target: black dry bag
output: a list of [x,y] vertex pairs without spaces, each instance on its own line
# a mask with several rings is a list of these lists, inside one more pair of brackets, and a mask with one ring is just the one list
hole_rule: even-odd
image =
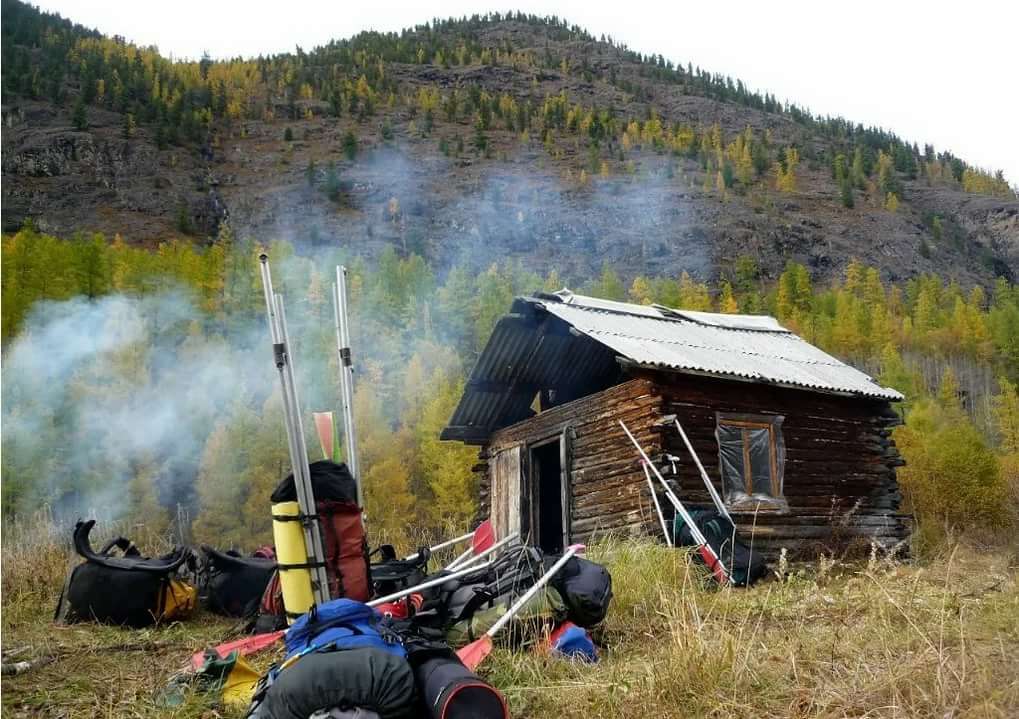
[[[197,592],[193,587],[174,576],[187,558],[187,550],[179,547],[160,558],[143,558],[128,540],[119,538],[109,543],[98,553],[91,546],[88,535],[96,521],[77,522],[74,533],[74,545],[77,553],[86,560],[71,570],[57,606],[55,620],[62,622],[95,621],[138,628],[151,625],[160,620],[179,617],[193,608]],[[114,556],[112,549],[119,547],[125,556]]]
[[254,557],[243,557],[235,552],[221,552],[209,546],[201,546],[206,558],[209,575],[206,602],[207,608],[214,613],[234,617],[253,617],[258,611],[259,603],[275,569],[275,560],[270,558]]
[[[595,626],[605,618],[612,596],[612,577],[604,566],[574,555],[551,580],[550,584],[560,595],[565,606],[567,618],[579,627],[588,628]],[[558,560],[559,556],[548,556],[545,561],[548,568]]]

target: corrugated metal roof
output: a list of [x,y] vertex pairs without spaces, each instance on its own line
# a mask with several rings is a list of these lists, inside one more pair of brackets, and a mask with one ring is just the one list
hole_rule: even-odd
[[[888,400],[900,400],[904,397],[894,389],[881,387],[869,376],[829,355],[781,326],[773,318],[667,310],[600,300],[558,292],[556,299],[536,300],[545,309],[581,332],[609,347],[623,357],[641,366],[696,372]],[[655,317],[648,308],[659,314]]]
[[459,404],[442,435],[446,439],[483,442],[492,431],[527,418],[539,389],[556,389],[567,392],[613,382],[618,373],[617,356],[642,367],[694,373],[886,400],[902,400],[902,395],[893,389],[880,387],[871,377],[813,346],[780,325],[773,317],[715,314],[623,303],[576,295],[566,291],[515,300],[512,313],[499,320],[470,377]]

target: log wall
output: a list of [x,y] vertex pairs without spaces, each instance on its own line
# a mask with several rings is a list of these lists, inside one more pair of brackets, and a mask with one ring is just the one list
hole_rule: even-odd
[[791,559],[807,559],[821,552],[842,554],[868,551],[872,541],[889,548],[909,536],[910,519],[898,512],[901,499],[894,469],[904,463],[897,451],[890,430],[901,421],[886,401],[851,398],[772,386],[672,374],[658,375],[664,415],[660,428],[663,450],[681,458],[678,468],[679,497],[699,506],[710,506],[711,500],[671,418],[678,418],[707,471],[721,493],[718,447],[715,435],[716,411],[785,416],[781,429],[785,446],[784,496],[788,504],[788,512],[732,513],[745,540],[773,560],[785,546]]
[[[744,540],[773,561],[784,546],[791,560],[811,558],[820,552],[843,554],[868,551],[872,540],[888,548],[909,536],[909,518],[899,513],[900,498],[894,467],[902,465],[890,429],[900,421],[888,402],[836,396],[786,388],[677,374],[647,372],[625,383],[557,407],[493,433],[474,468],[479,475],[479,520],[487,516],[490,509],[488,459],[504,448],[521,444],[522,472],[528,476],[527,446],[564,433],[568,438],[570,540],[584,542],[601,533],[661,535],[638,455],[617,423],[622,418],[667,477],[678,480],[678,495],[689,507],[711,507],[711,499],[671,419],[678,417],[715,486],[721,491],[716,435],[716,411],[784,416],[782,431],[785,448],[784,494],[789,510],[781,513],[733,514]],[[665,453],[679,456],[678,477],[671,476]],[[672,512],[667,500],[662,497],[663,508]]]
[[527,446],[566,433],[567,439],[570,486],[570,536],[572,541],[585,542],[597,533],[640,534],[652,516],[649,512],[649,498],[637,453],[617,422],[622,419],[651,456],[661,453],[661,434],[658,423],[662,416],[662,399],[654,383],[645,379],[636,379],[557,407],[494,433],[474,469],[479,473],[481,520],[490,509],[488,459],[503,449],[522,444],[522,472],[527,472]]

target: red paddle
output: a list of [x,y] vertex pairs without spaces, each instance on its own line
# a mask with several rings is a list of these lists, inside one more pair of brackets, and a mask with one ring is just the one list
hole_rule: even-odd
[[490,520],[486,519],[475,529],[472,545],[473,553],[476,555],[486,550],[491,547],[495,540],[494,532]]
[[[237,650],[242,656],[254,653],[272,645],[281,639],[285,633],[285,629],[275,632],[259,634],[220,644],[212,649],[221,659],[227,657],[232,651]],[[203,650],[192,655],[190,663],[192,668],[197,671],[204,663],[206,652]]]

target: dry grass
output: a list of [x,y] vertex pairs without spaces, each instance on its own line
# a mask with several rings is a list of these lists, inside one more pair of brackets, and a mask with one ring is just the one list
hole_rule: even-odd
[[[534,651],[498,649],[485,665],[484,674],[508,696],[514,716],[595,717],[842,717],[1002,717],[1019,715],[1019,574],[1014,557],[974,552],[962,546],[919,564],[891,564],[876,560],[853,565],[820,563],[746,590],[714,588],[682,553],[649,543],[612,541],[591,549],[591,556],[610,565],[616,598],[602,631],[603,660],[595,667],[550,659]],[[34,547],[5,539],[3,550],[3,648],[30,647],[27,656],[54,656],[57,661],[3,682],[3,716],[92,717],[231,717],[237,714],[214,706],[209,698],[193,692],[179,708],[167,709],[158,697],[190,652],[228,638],[233,623],[203,615],[184,623],[140,631],[88,625],[55,628],[49,620],[69,559],[69,548],[51,539]],[[255,662],[263,668],[273,657],[263,656]]]

